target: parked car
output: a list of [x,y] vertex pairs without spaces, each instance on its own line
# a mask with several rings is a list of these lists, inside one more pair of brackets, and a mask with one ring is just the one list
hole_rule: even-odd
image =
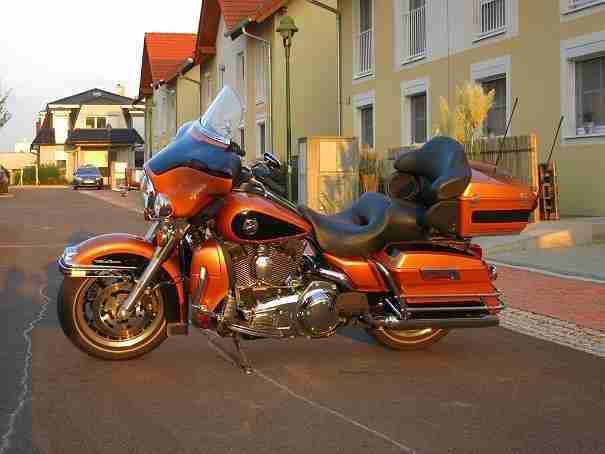
[[97,167],[88,166],[78,168],[74,175],[73,186],[74,191],[80,187],[95,187],[98,189],[102,189],[104,185],[103,177]]
[[8,189],[10,181],[9,173],[7,169],[6,169],[2,166],[0,166],[0,194],[4,194],[8,193]]

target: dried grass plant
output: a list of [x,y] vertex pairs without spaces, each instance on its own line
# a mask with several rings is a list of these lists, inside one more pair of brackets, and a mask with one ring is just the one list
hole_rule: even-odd
[[379,158],[378,153],[373,149],[366,145],[361,147],[360,154],[359,168],[360,186],[360,193],[371,192],[375,192],[379,191],[382,174],[382,162]]
[[478,159],[480,152],[480,140],[483,136],[485,120],[493,104],[495,94],[495,90],[491,90],[486,94],[481,85],[472,82],[468,82],[461,87],[456,87],[456,107],[452,110],[444,98],[440,97],[440,120],[439,125],[435,133],[438,135],[446,135],[454,138],[463,144],[467,153],[474,159]]

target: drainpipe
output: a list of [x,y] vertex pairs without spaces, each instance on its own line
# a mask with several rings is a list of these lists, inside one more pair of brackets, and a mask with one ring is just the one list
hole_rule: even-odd
[[336,16],[337,32],[337,98],[338,110],[337,114],[338,116],[337,123],[338,121],[338,136],[342,136],[342,41],[341,39],[342,31],[341,12],[336,7],[336,9],[317,0],[307,0],[308,3],[330,12]]
[[273,130],[272,105],[272,84],[273,80],[272,69],[272,50],[270,42],[262,37],[251,34],[246,30],[246,24],[241,29],[243,35],[263,43],[268,50],[268,69],[269,75],[267,95],[268,99],[266,102],[268,109],[267,117],[267,122],[269,125],[269,134],[271,149],[270,147],[271,153],[275,153],[274,146]]

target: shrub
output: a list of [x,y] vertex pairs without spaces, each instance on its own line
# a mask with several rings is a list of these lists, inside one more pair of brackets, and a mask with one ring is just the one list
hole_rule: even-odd
[[[65,173],[64,168],[51,164],[43,164],[39,166],[38,178],[40,184],[49,185],[59,185],[66,184]],[[34,165],[23,169],[23,184],[36,184],[36,169]]]

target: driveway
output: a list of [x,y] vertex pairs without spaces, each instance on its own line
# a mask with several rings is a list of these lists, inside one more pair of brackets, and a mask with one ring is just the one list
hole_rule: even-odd
[[[0,200],[0,429],[0,453],[285,453],[391,453],[402,452],[441,453],[605,452],[602,417],[605,413],[605,359],[501,328],[453,332],[440,343],[425,352],[402,353],[385,350],[362,332],[346,330],[328,340],[258,341],[244,343],[257,374],[245,376],[212,348],[202,334],[170,338],[155,352],[135,361],[115,363],[97,361],[76,350],[62,334],[56,316],[55,297],[61,278],[53,262],[64,246],[96,234],[116,231],[140,233],[146,229],[140,215],[78,192],[65,189],[20,189],[13,198]],[[526,291],[541,292],[539,285]]]

